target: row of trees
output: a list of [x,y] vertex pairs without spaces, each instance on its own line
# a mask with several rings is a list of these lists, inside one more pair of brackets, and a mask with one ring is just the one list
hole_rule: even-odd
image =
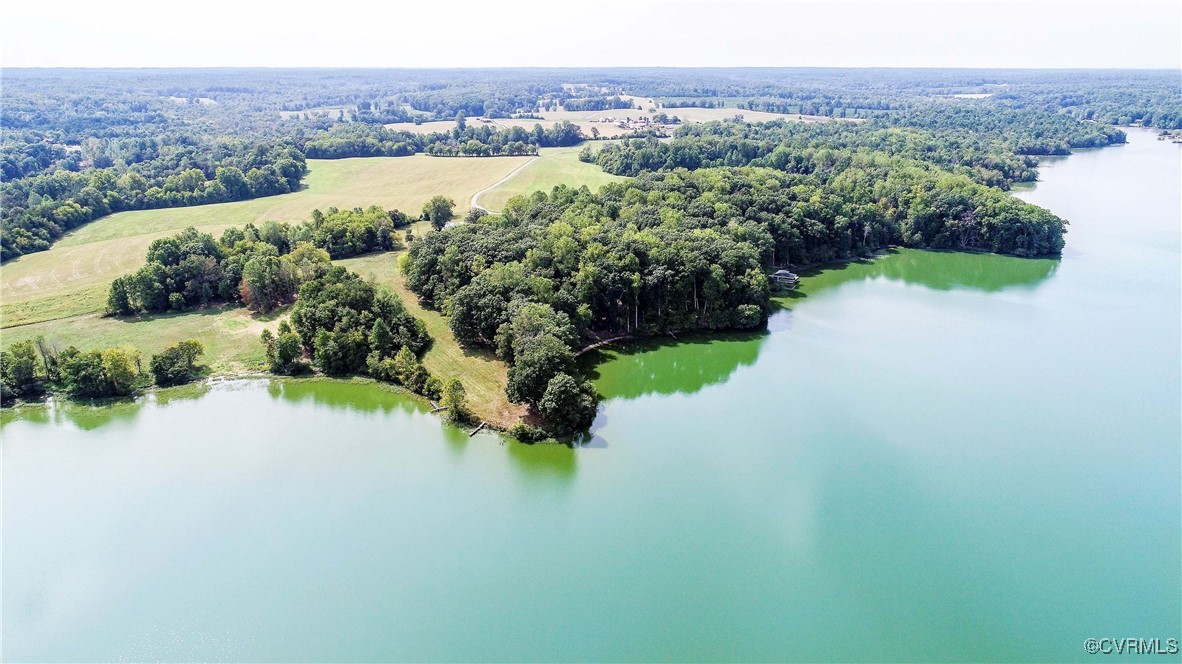
[[128,167],[110,167],[78,172],[64,170],[5,181],[0,187],[0,201],[3,205],[0,220],[0,258],[7,260],[27,253],[44,250],[65,232],[101,216],[118,211],[194,205],[240,200],[295,191],[307,170],[303,153],[292,145],[276,145],[266,149],[243,148],[248,153],[215,161],[180,160],[173,168],[155,169],[145,177],[148,166],[161,164],[154,162]]
[[496,128],[489,125],[467,125],[461,120],[451,131],[420,134],[360,123],[340,124],[309,139],[303,146],[308,158],[331,159],[353,157],[392,156],[407,156],[421,152],[439,156],[494,156],[536,154],[539,147],[561,147],[574,145],[585,139],[577,125],[567,121],[559,122],[548,128],[536,123],[531,130],[516,126]]
[[[580,158],[596,163],[609,172],[624,175],[635,175],[644,171],[721,166],[760,165],[801,173],[831,171],[841,167],[840,162],[856,152],[877,153],[931,164],[943,170],[966,176],[981,184],[1007,189],[1013,182],[1032,181],[1036,178],[1037,156],[1017,153],[1016,139],[1004,131],[974,130],[950,126],[927,129],[916,127],[888,126],[881,123],[807,123],[775,121],[766,123],[714,122],[682,127],[673,142],[623,142],[608,146],[597,154],[585,149]],[[1071,140],[1065,135],[1048,141]],[[1114,140],[1124,140],[1121,132]],[[1074,125],[1084,124],[1067,118]],[[1078,138],[1095,137],[1089,133]]]
[[176,385],[194,380],[205,369],[197,363],[204,350],[200,342],[193,340],[183,341],[151,357],[148,373],[143,371],[140,353],[133,348],[111,348],[83,351],[71,346],[63,350],[41,337],[15,343],[0,354],[0,396],[5,403],[15,398],[30,398],[56,388],[75,398],[95,398],[125,396],[150,383],[161,386]]

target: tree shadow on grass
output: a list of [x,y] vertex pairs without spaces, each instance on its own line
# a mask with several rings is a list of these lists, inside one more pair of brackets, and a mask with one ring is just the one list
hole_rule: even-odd
[[164,321],[195,316],[219,316],[226,313],[241,310],[245,311],[252,320],[266,323],[275,321],[289,314],[295,303],[288,303],[269,312],[263,313],[250,312],[246,306],[239,303],[219,303],[191,309],[154,313],[145,313],[127,316],[108,316],[108,318],[119,322],[131,324]]

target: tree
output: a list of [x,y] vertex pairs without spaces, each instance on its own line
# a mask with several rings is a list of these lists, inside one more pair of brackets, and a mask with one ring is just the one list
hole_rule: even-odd
[[288,301],[294,296],[298,283],[291,262],[285,258],[274,256],[257,256],[244,263],[240,290],[243,302],[252,310],[258,312],[268,312]]
[[174,385],[188,382],[194,379],[197,372],[196,359],[204,353],[203,345],[197,340],[186,340],[166,349],[162,353],[152,356],[148,367],[156,385],[163,386]]
[[112,282],[109,293],[107,310],[109,314],[118,315],[128,315],[134,312],[129,296],[127,285],[128,281],[128,277],[119,277]]
[[597,396],[589,383],[580,383],[566,373],[557,373],[548,383],[544,393],[538,403],[538,410],[556,429],[559,433],[566,434],[589,427],[597,411]]
[[6,390],[17,396],[31,394],[40,390],[40,384],[38,380],[37,367],[38,363],[37,354],[33,341],[23,341],[15,343],[7,350],[0,354],[0,380]]
[[434,228],[440,230],[449,222],[453,219],[456,204],[453,200],[441,195],[437,195],[432,198],[424,205],[422,215],[424,219],[429,220]]
[[421,392],[425,385],[428,377],[426,369],[419,363],[414,353],[407,346],[402,346],[393,359],[393,379],[399,384],[414,392]]
[[559,373],[572,373],[574,369],[574,357],[569,347],[552,334],[545,334],[535,338],[521,348],[508,372],[508,382],[506,392],[511,402],[536,404],[543,395],[550,379]]
[[371,330],[369,339],[371,351],[377,353],[379,359],[390,356],[394,351],[394,340],[393,335],[387,323],[383,319],[378,319],[374,324]]
[[124,396],[131,393],[140,374],[140,357],[138,351],[130,348],[112,348],[101,351],[102,363],[110,395]]
[[139,377],[140,367],[139,353],[133,349],[112,348],[82,352],[71,346],[61,353],[62,378],[69,395],[77,397],[100,397],[123,396],[131,393]]
[[466,396],[465,389],[461,381],[455,378],[450,378],[443,385],[440,401],[440,405],[444,408],[449,418],[455,421],[461,421],[467,419]]
[[290,375],[298,372],[303,369],[303,365],[300,361],[303,353],[300,335],[294,332],[287,320],[279,322],[278,335],[273,334],[268,330],[264,330],[261,335],[261,339],[265,347],[265,353],[272,372],[285,375]]

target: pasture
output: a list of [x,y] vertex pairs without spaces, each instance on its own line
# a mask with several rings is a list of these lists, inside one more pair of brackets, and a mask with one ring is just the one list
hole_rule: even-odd
[[505,182],[478,197],[476,202],[493,212],[499,211],[512,196],[529,194],[539,190],[547,192],[562,183],[572,187],[587,186],[594,191],[604,184],[625,180],[626,178],[606,173],[596,165],[579,161],[578,154],[581,148],[542,149],[538,158],[516,173]]

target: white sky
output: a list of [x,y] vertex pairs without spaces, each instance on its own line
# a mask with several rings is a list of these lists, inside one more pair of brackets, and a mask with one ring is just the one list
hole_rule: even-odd
[[3,67],[77,66],[458,67],[525,66],[845,66],[1182,68],[1182,1],[1103,2],[1038,0],[1022,2],[933,1],[835,2],[684,0],[586,0],[541,2],[522,0],[416,0],[412,2],[197,0],[87,0],[0,0],[0,36]]

